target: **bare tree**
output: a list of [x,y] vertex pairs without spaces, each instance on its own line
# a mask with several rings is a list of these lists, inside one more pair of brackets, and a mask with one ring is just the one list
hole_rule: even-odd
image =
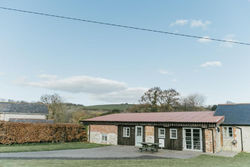
[[49,113],[48,118],[49,119],[53,119],[55,123],[56,122],[63,122],[67,121],[65,119],[65,113],[63,103],[62,97],[61,97],[57,94],[50,95],[46,94],[46,95],[41,96],[40,100],[42,100],[40,101],[48,106]]
[[186,97],[182,98],[181,103],[181,104],[184,108],[184,110],[195,110],[200,109],[203,105],[205,101],[205,97],[203,95],[197,94],[192,94]]
[[173,89],[167,89],[169,90],[165,90],[162,92],[161,101],[161,109],[163,109],[163,111],[173,111],[176,106],[177,108],[177,106],[179,103],[179,99],[180,93]]

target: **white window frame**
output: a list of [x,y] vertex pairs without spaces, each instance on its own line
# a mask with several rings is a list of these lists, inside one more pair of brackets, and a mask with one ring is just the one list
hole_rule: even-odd
[[[183,150],[187,150],[191,151],[189,150],[193,151],[202,152],[203,148],[203,138],[202,129],[200,128],[183,128],[182,133],[183,131],[182,135],[183,133],[183,146],[184,146]],[[200,150],[197,150],[193,148],[194,147],[193,138],[193,130],[195,129],[199,129],[200,131]],[[186,129],[190,129],[191,131],[191,142],[192,148],[191,149],[187,149],[186,146],[186,136],[185,131]]]
[[107,142],[108,141],[108,137],[107,134],[102,134],[102,142]]
[[[223,136],[226,138],[233,138],[233,127],[229,126],[224,126],[223,129]],[[231,129],[231,134],[229,131],[230,127]]]
[[[165,138],[166,134],[166,132],[165,128],[158,128],[158,138],[162,138],[161,139]],[[161,130],[163,130],[164,134],[161,134],[161,132],[160,134]]]
[[123,127],[123,137],[130,137],[130,127]]
[[[178,139],[178,130],[174,128],[170,128],[170,139]],[[174,138],[172,131],[175,131],[176,135]]]

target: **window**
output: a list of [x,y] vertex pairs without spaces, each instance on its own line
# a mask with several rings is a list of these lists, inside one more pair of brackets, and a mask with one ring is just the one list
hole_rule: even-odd
[[102,134],[102,142],[107,142],[107,134]]
[[128,127],[123,127],[123,137],[130,137],[130,128]]
[[224,127],[224,137],[228,137],[229,138],[233,137],[233,128],[231,127]]
[[170,139],[177,139],[177,129],[170,129]]
[[158,128],[158,138],[165,138],[165,128]]

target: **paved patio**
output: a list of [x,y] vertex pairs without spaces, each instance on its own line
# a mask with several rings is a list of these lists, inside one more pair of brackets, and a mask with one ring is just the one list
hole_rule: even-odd
[[196,157],[204,153],[199,152],[185,151],[178,151],[166,150],[160,149],[159,152],[154,153],[148,152],[139,152],[138,149],[133,146],[105,146],[107,147],[102,147],[87,149],[62,150],[52,151],[27,152],[11,153],[0,153],[0,159],[9,159],[7,158],[14,159],[144,159],[167,158],[173,158],[186,159]]

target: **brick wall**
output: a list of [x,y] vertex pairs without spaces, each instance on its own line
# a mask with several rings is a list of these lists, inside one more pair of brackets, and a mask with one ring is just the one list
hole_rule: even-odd
[[[213,148],[215,152],[217,151],[216,148],[216,142],[217,144],[216,139],[217,141],[216,136],[216,129],[214,128],[212,130],[211,130],[207,129],[205,129],[205,152],[212,153],[213,153]],[[212,135],[212,131],[213,130],[213,133]],[[214,140],[214,145],[213,143]],[[214,134],[214,137],[213,135]]]
[[[93,143],[108,144],[117,145],[118,131],[118,127],[114,125],[90,125],[89,128],[89,141]],[[103,135],[107,135],[107,141],[103,141],[102,138]]]
[[154,126],[145,126],[145,142],[149,142],[154,143]]

